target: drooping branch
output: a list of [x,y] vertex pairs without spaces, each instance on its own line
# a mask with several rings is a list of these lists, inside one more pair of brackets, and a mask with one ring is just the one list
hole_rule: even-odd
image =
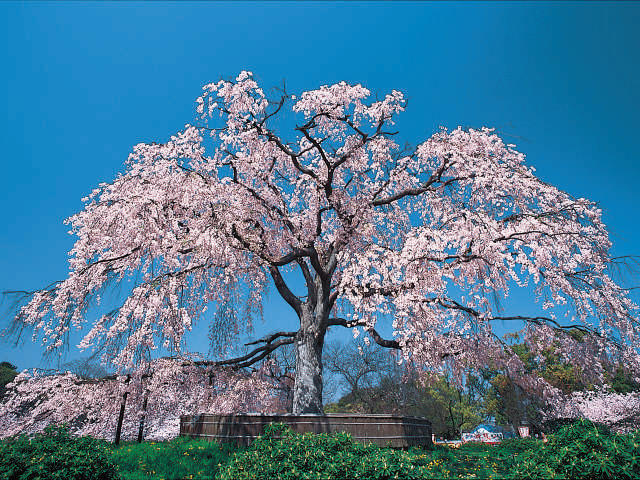
[[291,291],[285,282],[277,266],[272,265],[269,267],[269,271],[274,281],[276,287],[278,291],[283,298],[296,312],[300,317],[302,310],[302,303],[300,299],[295,295]]
[[373,328],[368,328],[366,330],[375,342],[379,345],[385,348],[397,349],[401,349],[400,343],[395,340],[390,340],[382,338],[377,331]]
[[[594,328],[587,325],[575,324],[563,325],[553,318],[542,316],[491,316],[483,315],[478,311],[472,308],[463,305],[451,299],[437,299],[436,302],[444,308],[462,311],[477,319],[481,319],[485,321],[520,321],[550,327],[559,332],[564,332],[579,331],[589,335],[604,339],[622,351],[623,346],[616,340],[599,332]],[[433,298],[428,301],[432,302]]]
[[271,343],[276,339],[282,337],[295,337],[298,332],[275,332],[277,333],[270,334],[262,338],[245,344],[246,346],[259,344],[260,343],[267,343],[267,344]]
[[[247,354],[242,356],[221,361],[210,361],[206,360],[188,361],[184,365],[213,366],[220,367],[229,366],[236,369],[244,368],[252,365],[262,360],[272,352],[284,345],[295,343],[293,338],[285,338],[274,343],[268,342],[261,346],[256,348]],[[253,342],[246,345],[254,344],[258,342]]]
[[398,341],[394,340],[385,339],[378,333],[376,329],[372,327],[368,327],[364,324],[356,321],[349,321],[343,318],[330,318],[328,322],[328,326],[341,326],[347,328],[353,328],[359,326],[364,326],[366,331],[377,344],[385,348],[397,349],[401,349],[400,343]]
[[106,258],[97,260],[90,263],[78,272],[81,275],[85,273],[89,269],[99,264],[113,262],[124,259],[128,257],[141,250],[142,246],[139,246],[134,248],[128,253],[123,254],[115,257]]

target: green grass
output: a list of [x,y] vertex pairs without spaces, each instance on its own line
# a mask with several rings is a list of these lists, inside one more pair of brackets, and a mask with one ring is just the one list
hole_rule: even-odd
[[536,449],[542,448],[542,442],[537,440],[517,440],[506,441],[500,445],[491,445],[471,443],[462,445],[458,448],[452,448],[444,446],[436,446],[433,451],[434,456],[440,458],[450,468],[446,478],[482,478],[486,479],[507,478],[512,478],[512,472],[515,465],[519,463],[520,456],[526,452]]
[[125,479],[137,480],[148,479],[158,480],[191,479],[212,479],[217,478],[220,468],[226,465],[231,454],[240,449],[229,444],[221,444],[182,437],[178,437],[170,441],[163,442],[125,443],[117,447],[112,447],[112,459],[118,465],[120,475]]

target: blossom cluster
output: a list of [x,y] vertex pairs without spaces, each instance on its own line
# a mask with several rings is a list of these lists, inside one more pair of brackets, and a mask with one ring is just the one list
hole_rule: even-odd
[[137,438],[141,420],[144,420],[144,438],[148,440],[165,440],[178,435],[180,415],[211,413],[227,414],[242,411],[270,411],[281,414],[283,405],[273,383],[259,373],[249,374],[221,369],[203,369],[170,359],[160,359],[130,374],[97,379],[80,378],[69,372],[45,375],[41,373],[24,371],[10,383],[0,408],[0,438],[18,434],[39,432],[49,425],[68,424],[73,433],[113,441],[121,405],[126,405],[122,428],[122,440],[133,440]]
[[549,418],[585,418],[608,426],[617,432],[624,433],[640,429],[640,392],[618,393],[609,389],[606,385],[598,389],[591,391],[578,391],[566,396],[559,397],[551,403],[546,415]]

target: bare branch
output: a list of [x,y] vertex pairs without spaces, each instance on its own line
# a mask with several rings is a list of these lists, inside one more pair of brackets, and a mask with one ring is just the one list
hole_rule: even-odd
[[204,360],[198,361],[190,361],[183,363],[187,365],[228,366],[230,366],[236,369],[247,367],[256,363],[263,359],[275,350],[284,345],[291,344],[294,342],[294,338],[286,338],[274,343],[268,343],[253,350],[247,354],[239,357],[222,361],[208,361]]
[[277,332],[266,336],[262,338],[245,344],[247,346],[252,345],[256,345],[260,343],[272,343],[276,339],[282,337],[294,337],[298,332]]
[[285,300],[296,312],[299,317],[302,313],[302,302],[298,297],[294,295],[286,284],[277,266],[271,265],[269,268],[270,273],[278,290],[278,291]]

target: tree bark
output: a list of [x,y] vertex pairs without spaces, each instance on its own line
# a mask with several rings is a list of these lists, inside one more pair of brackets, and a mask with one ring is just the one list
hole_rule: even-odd
[[323,336],[319,338],[311,334],[307,334],[300,332],[297,337],[295,342],[296,350],[296,364],[293,405],[293,414],[323,414],[322,401],[322,349],[324,340]]
[[[120,441],[121,433],[125,411],[127,398],[129,393],[128,391],[124,391],[121,406],[118,418],[115,436],[114,442],[116,446],[119,445]],[[131,375],[127,375],[125,382],[125,385],[128,385],[131,379]]]
[[326,328],[322,315],[317,312],[304,311],[301,320],[301,327],[295,338],[296,364],[292,414],[324,414],[322,404],[322,390],[323,384],[322,353]]
[[142,443],[143,439],[145,421],[147,410],[148,398],[149,392],[147,391],[144,396],[143,404],[142,408],[142,412],[140,420],[137,441],[138,443]]

